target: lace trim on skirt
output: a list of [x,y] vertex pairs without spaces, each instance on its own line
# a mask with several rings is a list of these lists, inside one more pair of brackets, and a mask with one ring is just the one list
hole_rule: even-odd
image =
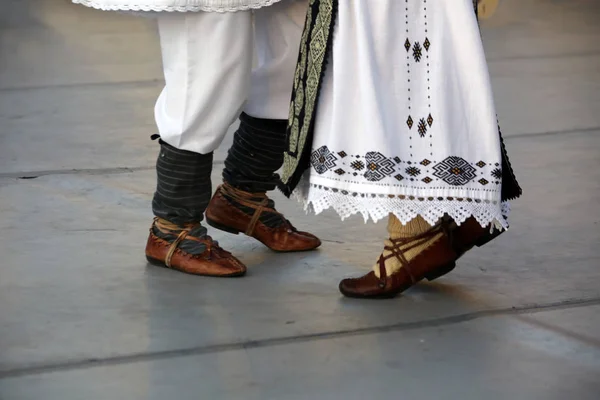
[[507,219],[510,211],[510,203],[469,199],[464,199],[451,197],[443,199],[421,198],[410,196],[393,196],[377,194],[349,194],[329,188],[318,188],[301,182],[293,194],[304,206],[305,211],[318,214],[330,208],[334,209],[343,220],[355,214],[361,214],[367,223],[370,219],[376,222],[385,218],[392,212],[404,225],[419,215],[431,225],[436,224],[443,216],[448,215],[459,225],[472,216],[484,227],[491,225],[498,229],[508,229],[508,223]]

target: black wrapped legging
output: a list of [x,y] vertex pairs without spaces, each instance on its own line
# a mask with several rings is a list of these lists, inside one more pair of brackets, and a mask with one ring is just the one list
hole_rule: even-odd
[[[211,176],[213,159],[213,153],[201,154],[179,149],[161,141],[161,149],[156,163],[157,177],[157,185],[152,204],[154,215],[179,225],[200,222],[211,198],[212,192]],[[243,113],[240,118],[240,125],[234,136],[234,140],[226,158],[223,173],[223,181],[240,190],[255,193],[262,193],[273,190],[277,184],[280,177],[275,173],[282,166],[287,120],[270,120],[255,118]],[[267,213],[261,216],[261,221],[272,227],[280,223],[281,219]],[[245,212],[252,213],[253,209],[244,209]]]

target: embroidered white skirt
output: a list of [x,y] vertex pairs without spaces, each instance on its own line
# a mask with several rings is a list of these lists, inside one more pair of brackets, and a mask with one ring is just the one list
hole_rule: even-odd
[[499,227],[506,227],[507,203],[501,203],[502,167],[500,140],[488,71],[472,0],[342,0],[339,4],[332,51],[321,91],[312,146],[311,164],[295,192],[316,214],[333,207],[343,219],[357,213],[375,222],[393,212],[404,224],[419,215],[433,225],[446,213],[458,223],[473,215],[484,227],[491,223]]

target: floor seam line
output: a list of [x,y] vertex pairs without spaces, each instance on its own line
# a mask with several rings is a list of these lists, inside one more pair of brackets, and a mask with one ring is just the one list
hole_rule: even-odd
[[0,371],[0,380],[10,378],[43,374],[44,373],[60,372],[101,367],[133,364],[141,362],[164,360],[247,349],[273,347],[287,344],[306,343],[315,341],[360,336],[380,333],[397,332],[434,327],[447,326],[489,317],[530,314],[600,305],[600,297],[584,299],[570,299],[552,303],[527,305],[496,309],[484,310],[427,320],[370,327],[283,337],[262,339],[239,342],[209,345],[145,353],[140,353],[96,359],[75,360],[66,362],[19,368],[10,370]]

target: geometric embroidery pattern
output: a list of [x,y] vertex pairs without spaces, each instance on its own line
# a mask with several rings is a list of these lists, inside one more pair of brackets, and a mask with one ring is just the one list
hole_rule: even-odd
[[424,118],[421,118],[418,125],[418,131],[421,137],[425,137],[425,136],[427,132],[427,126],[426,122]]
[[311,163],[313,167],[317,173],[322,174],[334,167],[335,167],[337,158],[326,146],[323,146],[313,152],[311,156]]
[[430,127],[431,127],[434,121],[432,116],[430,113],[427,119],[427,122],[429,126]]
[[414,122],[413,121],[412,117],[410,116],[409,116],[406,122],[407,122],[407,124],[410,130],[412,127]]
[[438,177],[450,185],[455,186],[462,186],[473,180],[476,176],[474,167],[470,165],[467,161],[460,157],[454,156],[450,156],[433,167],[435,171],[434,176]]
[[408,167],[405,171],[407,174],[414,177],[419,175],[421,172],[419,168],[413,167]]
[[360,171],[364,169],[365,165],[362,161],[357,160],[351,163],[351,167],[355,170]]
[[[332,151],[325,144],[312,152],[310,162],[315,171],[321,175],[330,173],[341,177],[347,175],[351,175],[355,177],[360,177],[369,182],[381,182],[388,178],[400,183],[406,179],[414,182],[418,180],[429,185],[437,181],[439,186],[440,182],[453,186],[463,186],[473,181],[485,187],[493,183],[497,185],[502,182],[502,170],[500,166],[481,160],[473,164],[458,156],[450,156],[440,162],[426,158],[419,161],[403,161],[397,156],[389,157],[379,151],[372,151],[361,154],[349,154],[345,151]],[[427,125],[426,120],[420,120],[419,125]]]
[[382,154],[378,152],[369,152],[365,154],[366,166],[366,171],[364,175],[367,180],[372,182],[379,181],[392,174],[395,170],[395,163],[391,160],[386,157]]
[[424,47],[426,51],[428,51],[430,47],[430,43],[431,44],[428,38],[426,38],[423,44]]
[[422,48],[419,42],[415,42],[415,43],[413,47],[413,56],[416,62],[420,62],[422,57]]
[[[298,178],[301,156],[307,153],[312,157],[310,150],[309,134],[316,111],[316,105],[321,86],[321,78],[332,42],[333,36],[333,28],[332,21],[335,21],[334,2],[320,2],[310,1],[306,18],[306,26],[299,41],[299,59],[295,70],[292,88],[292,95],[289,119],[291,119],[287,150],[284,154],[282,181],[286,186],[293,182]],[[325,162],[316,164],[321,171],[335,163],[335,157],[325,155]]]

